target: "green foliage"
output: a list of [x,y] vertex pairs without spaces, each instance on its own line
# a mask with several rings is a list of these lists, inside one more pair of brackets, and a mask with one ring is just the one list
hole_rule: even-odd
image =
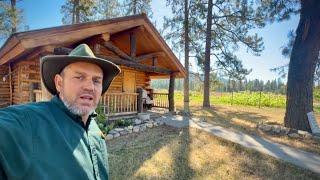
[[110,130],[111,131],[114,127],[115,129],[115,124],[113,121],[112,123],[108,125],[104,128],[99,128],[106,134],[108,134]]
[[105,125],[107,120],[107,118],[103,110],[103,107],[101,103],[99,103],[95,111],[97,114],[97,115],[96,119],[98,124],[101,125],[99,124]]
[[96,4],[95,0],[67,0],[64,5],[62,5],[60,10],[63,15],[62,22],[64,24],[72,24],[84,22],[87,22],[94,19],[93,15],[94,15],[96,8]]
[[15,5],[16,1],[12,2],[14,3],[13,6],[11,5],[12,1],[7,0],[3,0],[1,1],[0,2],[0,40],[6,38],[10,36],[10,34],[16,32],[19,27],[22,23],[22,9],[19,8]]
[[315,102],[320,102],[320,89],[318,88],[314,88],[313,95],[313,96]]
[[115,126],[118,127],[125,127],[129,126],[133,124],[131,120],[128,120],[120,119],[115,121]]
[[[258,107],[260,102],[260,107],[267,107],[284,108],[286,105],[286,96],[284,95],[272,93],[265,92],[261,92],[261,99],[260,96],[260,92],[254,92],[245,91],[241,92],[234,92],[232,98],[232,93],[216,93],[212,92],[210,98],[210,102],[212,105],[217,104],[226,104],[253,106]],[[195,91],[191,91],[190,94],[190,103],[193,104],[202,104],[203,98],[203,94],[200,92]],[[182,92],[176,90],[175,95],[175,100],[176,102],[183,101],[183,96]]]
[[[260,92],[239,92],[237,93],[233,93],[233,96],[229,93],[220,97],[217,97],[216,103],[217,102],[219,102],[225,104],[245,105],[258,107],[259,105],[262,107],[276,107],[276,108],[280,107],[282,108],[286,106],[286,97],[283,95],[277,95],[279,94],[261,92],[261,96],[260,97]],[[213,101],[215,101],[214,98]]]
[[121,16],[121,6],[119,1],[117,0],[96,0],[96,6],[97,11],[95,12],[96,16],[96,19],[108,19],[117,17]]
[[148,17],[152,17],[153,15],[152,9],[151,6],[151,0],[124,0],[123,7],[125,16],[126,15],[131,15],[145,13]]

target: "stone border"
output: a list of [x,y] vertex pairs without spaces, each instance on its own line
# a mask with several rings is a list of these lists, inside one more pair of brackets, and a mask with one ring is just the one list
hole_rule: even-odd
[[133,133],[143,132],[144,131],[148,128],[151,128],[159,126],[164,124],[164,117],[160,117],[153,120],[154,119],[142,120],[137,118],[133,120],[134,124],[134,125],[122,128],[115,128],[110,131],[109,132],[105,137],[106,140],[110,140],[118,137]]
[[313,139],[320,140],[320,137],[312,134],[306,131],[299,130],[293,129],[278,125],[259,124],[258,124],[257,127],[260,130],[268,134],[272,135],[287,136],[291,138],[298,138]]

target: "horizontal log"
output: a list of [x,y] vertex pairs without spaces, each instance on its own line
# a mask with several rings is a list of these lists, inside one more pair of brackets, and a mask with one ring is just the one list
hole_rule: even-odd
[[128,55],[116,46],[110,41],[106,41],[108,42],[104,42],[100,44],[105,47],[109,50],[113,52],[121,58],[128,60],[132,60],[133,61],[134,59]]
[[[172,72],[171,70],[163,68],[146,65],[137,63],[137,62],[132,61],[114,57],[110,56],[98,55],[97,56],[101,58],[107,59],[119,65],[124,65],[128,67],[134,68],[136,70],[141,70],[147,72],[151,72],[165,74],[171,74]],[[59,47],[54,49],[54,54],[63,55],[63,54],[66,55],[70,53],[72,49],[63,47]],[[132,60],[132,58],[127,55],[126,54],[127,58]],[[103,44],[109,44],[110,46],[110,42],[106,42]],[[113,46],[115,47],[114,44]]]
[[125,66],[134,68],[134,69],[143,71],[147,72],[151,72],[163,74],[171,74],[172,72],[171,70],[163,68],[151,66],[137,63],[138,62],[134,62],[126,60],[119,58],[111,57],[109,56],[97,55],[98,57],[109,60],[116,64],[121,65],[125,65]]
[[152,59],[154,57],[158,57],[163,56],[166,54],[163,52],[153,52],[155,53],[151,53],[142,55],[136,57],[136,61],[138,62],[143,61],[148,59]]
[[62,47],[58,47],[54,48],[54,54],[57,55],[68,55],[72,50],[73,49]]

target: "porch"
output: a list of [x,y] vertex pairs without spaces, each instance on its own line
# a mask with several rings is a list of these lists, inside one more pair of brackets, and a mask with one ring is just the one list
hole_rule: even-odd
[[[170,107],[169,98],[169,93],[156,93],[151,90],[147,95],[154,101],[150,109],[147,108],[142,97],[142,90],[138,88],[137,93],[120,92],[118,93],[106,93],[101,97],[100,102],[100,107],[106,116],[107,117],[112,119],[116,119],[120,117],[129,116],[134,116],[139,113],[146,112],[154,113],[165,112],[169,112]],[[31,101],[35,101],[38,102],[43,100],[42,91],[40,90],[33,90],[33,96]],[[174,110],[174,107],[170,108]],[[173,104],[175,103],[170,103]]]

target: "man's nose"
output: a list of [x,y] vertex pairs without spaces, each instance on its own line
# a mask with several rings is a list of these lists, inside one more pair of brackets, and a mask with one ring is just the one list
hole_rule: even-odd
[[93,91],[94,89],[94,82],[91,80],[86,80],[83,86],[84,89],[87,90]]

